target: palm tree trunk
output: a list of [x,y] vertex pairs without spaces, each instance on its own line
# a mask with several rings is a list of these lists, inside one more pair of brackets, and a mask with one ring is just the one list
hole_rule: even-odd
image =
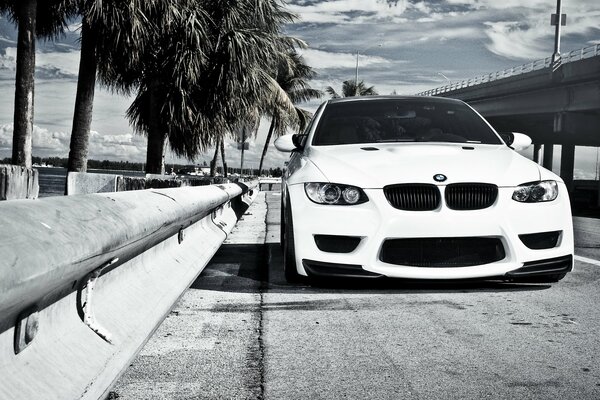
[[274,129],[276,120],[276,117],[273,117],[271,121],[270,127],[268,133],[265,143],[260,161],[258,175],[261,176],[263,163],[267,152]]
[[215,148],[215,152],[213,158],[210,163],[210,176],[213,177],[215,176],[216,168],[216,164],[218,156],[219,150],[220,150],[219,141],[221,140],[220,137],[217,141]]
[[34,107],[34,84],[35,62],[35,43],[37,0],[21,0],[17,2],[18,24],[17,60],[16,73],[14,118],[12,163],[29,168],[32,166],[32,142]]
[[90,130],[91,126],[96,79],[97,64],[96,49],[96,33],[85,19],[82,24],[80,61],[75,105],[68,163],[68,171],[87,172],[87,162]]
[[154,78],[150,88],[150,100],[148,139],[146,166],[146,173],[155,174],[164,174],[165,172],[164,158],[166,138],[160,126],[160,112],[156,95],[158,88],[158,81]]
[[225,139],[221,138],[220,143],[220,149],[222,158],[223,170],[223,175],[226,179],[227,175],[227,164],[225,159],[224,140]]

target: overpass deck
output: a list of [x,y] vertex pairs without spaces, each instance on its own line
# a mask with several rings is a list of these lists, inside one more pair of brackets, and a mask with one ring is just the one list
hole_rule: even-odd
[[394,282],[344,283],[318,286],[288,285],[283,278],[279,245],[279,193],[267,192],[259,195],[210,264],[187,292],[115,387],[112,398],[127,399],[313,399],[371,398],[378,399],[418,398],[476,399],[487,397],[499,399],[526,398],[600,398],[600,368],[596,359],[600,346],[597,336],[600,324],[600,225],[597,220],[576,218],[577,261],[575,271],[555,286],[499,283],[410,284]]

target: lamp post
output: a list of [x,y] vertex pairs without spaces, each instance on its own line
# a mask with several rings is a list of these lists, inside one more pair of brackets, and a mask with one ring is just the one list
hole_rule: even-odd
[[560,64],[561,57],[560,54],[560,44],[561,26],[566,26],[566,14],[561,14],[562,8],[561,0],[557,0],[557,4],[556,13],[551,15],[551,25],[555,26],[554,52],[552,56],[552,67],[554,71]]
[[447,81],[448,85],[452,84],[451,83],[450,79],[447,76],[440,72],[436,73],[441,76]]
[[[355,79],[355,96],[358,96],[358,79],[359,59],[359,55],[360,51],[356,49],[356,58]],[[384,43],[378,43],[380,44],[373,45],[368,47],[363,50],[362,49],[363,54],[368,50],[376,46],[378,47],[382,47]]]
[[357,49],[356,54],[356,61],[355,80],[355,94],[353,95],[357,96],[358,94],[358,75],[359,57],[359,52]]

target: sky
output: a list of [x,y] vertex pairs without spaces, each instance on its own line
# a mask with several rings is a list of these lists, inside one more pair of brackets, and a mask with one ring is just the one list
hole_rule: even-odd
[[[331,86],[340,92],[343,80],[354,79],[357,51],[359,55],[359,78],[382,94],[414,94],[431,88],[520,65],[550,56],[554,46],[554,27],[550,26],[550,14],[555,12],[556,0],[443,0],[423,1],[401,0],[291,0],[286,3],[289,10],[297,14],[299,20],[285,27],[286,33],[304,40],[309,46],[301,51],[306,61],[319,75],[310,83],[316,90]],[[79,57],[79,26],[74,24],[59,42],[38,42],[37,47],[33,155],[67,157],[74,104]],[[134,133],[125,116],[125,111],[133,99],[112,94],[101,88],[96,89],[89,158],[145,162],[146,138]],[[11,155],[16,43],[16,30],[4,16],[0,18],[0,159]],[[563,13],[568,14],[561,40],[561,54],[600,43],[600,2],[596,0],[563,0]],[[578,178],[594,179],[597,168],[597,149],[577,147],[575,174]],[[257,137],[251,141],[244,157],[244,168],[257,167],[269,124],[268,120],[262,119]],[[279,152],[271,145],[265,163],[267,167],[282,166],[288,155]],[[240,166],[240,153],[235,143],[227,142],[226,154],[229,166]],[[200,163],[211,160],[214,151],[210,149],[192,162]],[[325,97],[300,106],[313,112]],[[187,163],[167,152],[167,163]],[[555,158],[561,154],[557,146]],[[555,172],[559,167],[559,162],[555,162]]]

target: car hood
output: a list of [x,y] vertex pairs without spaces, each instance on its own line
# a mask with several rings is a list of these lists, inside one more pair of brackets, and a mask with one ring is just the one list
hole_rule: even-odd
[[510,187],[540,179],[540,172],[537,164],[525,158],[506,146],[484,145],[469,145],[449,143],[440,144],[422,143],[404,143],[398,144],[318,146],[308,148],[307,156],[330,182],[355,185],[364,188],[381,188],[387,185],[405,183],[436,183],[432,177],[437,174],[444,174],[448,178],[442,185],[460,182],[473,182],[492,183],[502,187]]

